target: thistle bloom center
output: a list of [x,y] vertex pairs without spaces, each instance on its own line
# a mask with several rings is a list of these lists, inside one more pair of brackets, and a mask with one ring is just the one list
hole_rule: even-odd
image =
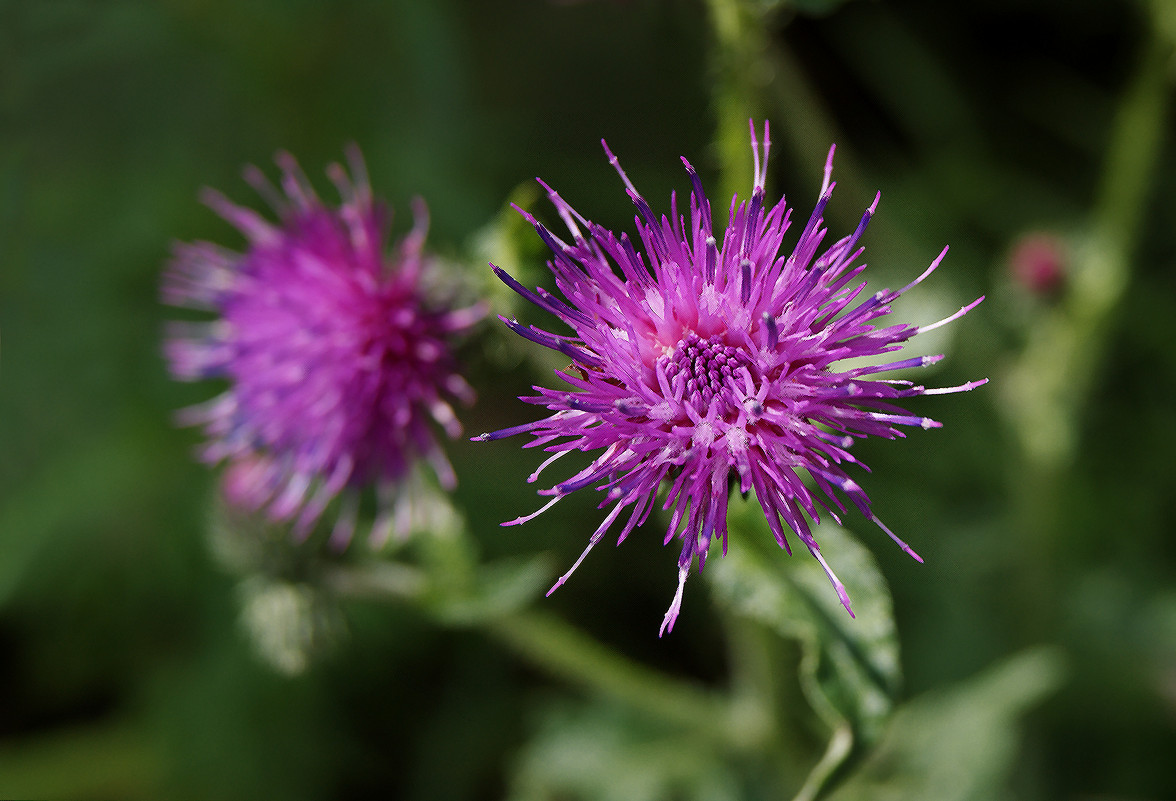
[[704,339],[692,332],[685,335],[672,350],[657,361],[664,370],[675,396],[682,397],[701,415],[707,414],[712,402],[718,398],[718,416],[730,420],[743,408],[736,393],[736,379],[742,373],[754,381],[754,364],[741,348],[726,344],[718,335]]

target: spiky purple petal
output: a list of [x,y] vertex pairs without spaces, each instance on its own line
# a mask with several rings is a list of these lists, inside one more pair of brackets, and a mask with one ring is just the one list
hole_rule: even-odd
[[673,628],[691,563],[701,570],[712,542],[727,544],[726,514],[730,480],[743,492],[754,491],[778,543],[788,551],[787,529],[816,557],[851,616],[849,595],[821,553],[809,527],[826,511],[836,520],[847,499],[915,559],[920,558],[873,514],[867,494],[843,469],[850,464],[866,468],[847,451],[857,437],[904,437],[903,426],[938,427],[940,422],[909,413],[894,401],[920,395],[967,391],[987,380],[930,390],[906,380],[870,378],[878,372],[933,365],[941,355],[886,360],[873,366],[839,367],[842,360],[886,356],[913,337],[965,315],[981,298],[941,321],[927,325],[877,325],[898,298],[936,270],[947,249],[920,276],[898,292],[885,290],[863,298],[859,240],[879,204],[876,196],[853,233],[820,251],[827,234],[822,215],[834,188],[830,147],[820,197],[791,252],[783,249],[792,214],[783,199],[766,209],[764,199],[771,132],[765,123],[762,148],[751,125],[754,180],[750,201],[731,201],[727,228],[719,239],[711,227],[711,206],[695,169],[683,158],[691,183],[688,223],[672,198],[672,216],[658,219],[603,141],[605,153],[634,204],[640,247],[579,215],[551,188],[543,185],[573,238],[567,244],[523,211],[554,255],[548,264],[566,304],[540,289],[530,291],[497,267],[493,269],[508,286],[567,325],[574,335],[558,335],[506,320],[514,331],[573,360],[569,369],[557,372],[573,391],[536,388],[538,394],[522,399],[553,411],[548,418],[476,437],[484,441],[526,432],[553,455],[530,478],[569,451],[603,451],[587,468],[539,493],[553,498],[544,508],[510,523],[529,521],[568,493],[595,485],[611,508],[582,555],[551,589],[560,587],[627,507],[632,507],[617,541],[646,519],[660,488],[666,488],[663,509],[671,511],[664,541],[680,538],[679,582],[660,633]]

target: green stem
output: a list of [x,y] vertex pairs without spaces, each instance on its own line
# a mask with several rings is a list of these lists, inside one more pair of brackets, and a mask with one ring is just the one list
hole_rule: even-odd
[[[688,727],[696,736],[729,750],[748,743],[748,731],[724,697],[631,661],[552,615],[521,610],[477,621],[488,633],[540,669],[557,678],[618,701],[672,725]],[[323,575],[323,584],[339,596],[369,600],[424,603],[435,590],[426,574],[416,568],[400,564],[383,562],[354,567],[336,567]]]
[[772,650],[774,636],[762,626],[720,606],[725,631],[727,635],[731,678],[731,706],[733,714],[739,716],[741,732],[751,742],[769,742],[778,736],[776,714],[780,706],[777,689],[779,665]]
[[762,105],[763,88],[771,80],[771,65],[766,57],[767,43],[762,15],[739,0],[707,0],[714,42],[712,47],[713,101],[717,126],[715,138],[721,181],[718,197],[723,198],[749,194],[753,179],[749,145],[748,120],[758,116]]
[[815,765],[801,789],[794,798],[794,801],[816,801],[824,796],[832,789],[834,778],[852,750],[854,738],[850,726],[842,726],[835,729],[829,741],[826,751],[819,762]]
[[[728,198],[738,194],[747,198],[753,180],[749,150],[748,119],[763,119],[769,106],[775,111],[774,140],[788,148],[799,167],[819,185],[830,145],[839,140],[838,127],[830,111],[808,81],[800,64],[786,47],[773,41],[768,34],[769,15],[745,0],[708,0],[712,33],[713,104],[716,121],[715,146],[721,177],[718,197]],[[851,154],[843,150],[837,156],[837,179],[843,197],[869,198],[874,190],[867,186]],[[852,206],[836,206],[827,212],[842,223],[856,223],[860,213],[848,211]]]
[[788,717],[790,710],[796,718],[809,708],[798,681],[795,644],[786,641],[764,625],[735,613],[727,603],[716,603],[727,639],[731,694],[730,712],[740,749],[756,753],[775,789],[773,794],[783,797],[805,779],[809,743],[800,730],[804,727],[790,725],[794,719]]
[[488,621],[486,628],[490,634],[536,665],[553,675],[591,691],[621,701],[630,707],[667,722],[693,730],[695,735],[727,750],[739,739],[727,703],[722,697],[629,660],[551,615],[533,612],[519,612]]
[[[808,80],[801,65],[787,47],[781,44],[770,48],[769,54],[772,65],[771,97],[773,105],[783,124],[776,125],[773,129],[779,139],[788,147],[804,175],[819,187],[830,145],[844,141],[843,134],[826,104]],[[876,188],[867,185],[851,149],[840,146],[837,151],[835,172],[839,195],[844,198],[870,200]],[[856,223],[861,213],[854,204],[835,204],[826,211],[827,215],[837,218],[839,223]],[[799,199],[801,192],[792,191]]]

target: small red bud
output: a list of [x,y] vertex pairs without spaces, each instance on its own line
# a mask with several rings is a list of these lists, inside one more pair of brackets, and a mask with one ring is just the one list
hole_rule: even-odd
[[1034,232],[1021,235],[1013,244],[1008,255],[1008,266],[1012,278],[1017,285],[1035,295],[1051,295],[1060,288],[1067,275],[1068,255],[1064,240],[1056,234],[1044,232]]

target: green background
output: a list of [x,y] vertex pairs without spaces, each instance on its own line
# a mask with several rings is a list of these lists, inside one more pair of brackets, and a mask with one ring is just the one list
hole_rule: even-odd
[[[507,198],[540,175],[591,220],[632,231],[632,209],[598,145],[603,136],[658,212],[689,185],[677,157],[687,155],[711,188],[720,185],[715,93],[725,77],[702,2],[179,0],[0,0],[0,796],[73,797],[489,799],[520,792],[518,779],[580,692],[533,669],[478,631],[443,626],[412,605],[345,603],[346,636],[305,675],[283,677],[258,660],[238,621],[242,585],[207,547],[214,474],[191,460],[198,433],[173,426],[173,411],[211,396],[215,388],[172,383],[159,353],[163,322],[179,315],[158,303],[158,278],[173,241],[204,238],[239,246],[238,234],[195,199],[204,185],[256,206],[239,170],[287,148],[329,197],[322,169],[351,141],[363,148],[376,193],[390,200],[405,231],[409,197],[423,195],[433,212],[430,245],[478,283],[486,280]],[[928,323],[981,293],[989,300],[928,346],[949,356],[927,381],[940,386],[988,375],[983,390],[911,404],[946,425],[899,442],[864,442],[858,454],[874,471],[862,480],[880,516],[928,561],[918,566],[858,518],[846,520],[879,561],[894,597],[906,696],[916,701],[899,735],[929,756],[923,774],[952,770],[950,750],[919,739],[920,704],[1034,646],[1054,645],[1063,677],[1027,695],[1015,740],[970,798],[1173,798],[1176,790],[1176,543],[1171,459],[1176,443],[1176,351],[1172,345],[1176,274],[1176,169],[1169,117],[1164,117],[1123,297],[1096,332],[1088,385],[1074,387],[1076,448],[1058,470],[1046,522],[1022,512],[1028,476],[1004,379],[1054,298],[1029,296],[1007,276],[1010,244],[1027,231],[1052,230],[1079,251],[1100,193],[1115,113],[1152,34],[1143,5],[1129,2],[857,2],[763,3],[772,70],[757,86],[752,112],[773,122],[772,192],[786,192],[803,220],[820,186],[819,165],[830,140],[838,142],[838,190],[827,216],[835,234],[849,229],[880,188],[883,204],[865,240],[873,281],[902,286],[950,243],[945,265],[896,310]],[[602,544],[565,587],[541,604],[629,656],[708,687],[726,676],[721,628],[704,582],[692,582],[675,632],[659,641],[655,631],[673,587],[675,555],[653,521],[617,549]],[[450,446],[461,483],[455,499],[485,555],[550,553],[552,578],[576,557],[599,518],[591,497],[571,498],[522,529],[496,525],[538,507],[527,477],[540,458],[516,441]],[[462,352],[480,401],[461,416],[469,434],[532,419],[537,411],[513,399],[547,376],[492,318]],[[948,719],[963,752],[982,747],[982,704]],[[540,281],[538,243],[522,235],[518,269]],[[671,797],[705,797],[705,775]],[[756,779],[743,777],[739,792],[754,798]]]

